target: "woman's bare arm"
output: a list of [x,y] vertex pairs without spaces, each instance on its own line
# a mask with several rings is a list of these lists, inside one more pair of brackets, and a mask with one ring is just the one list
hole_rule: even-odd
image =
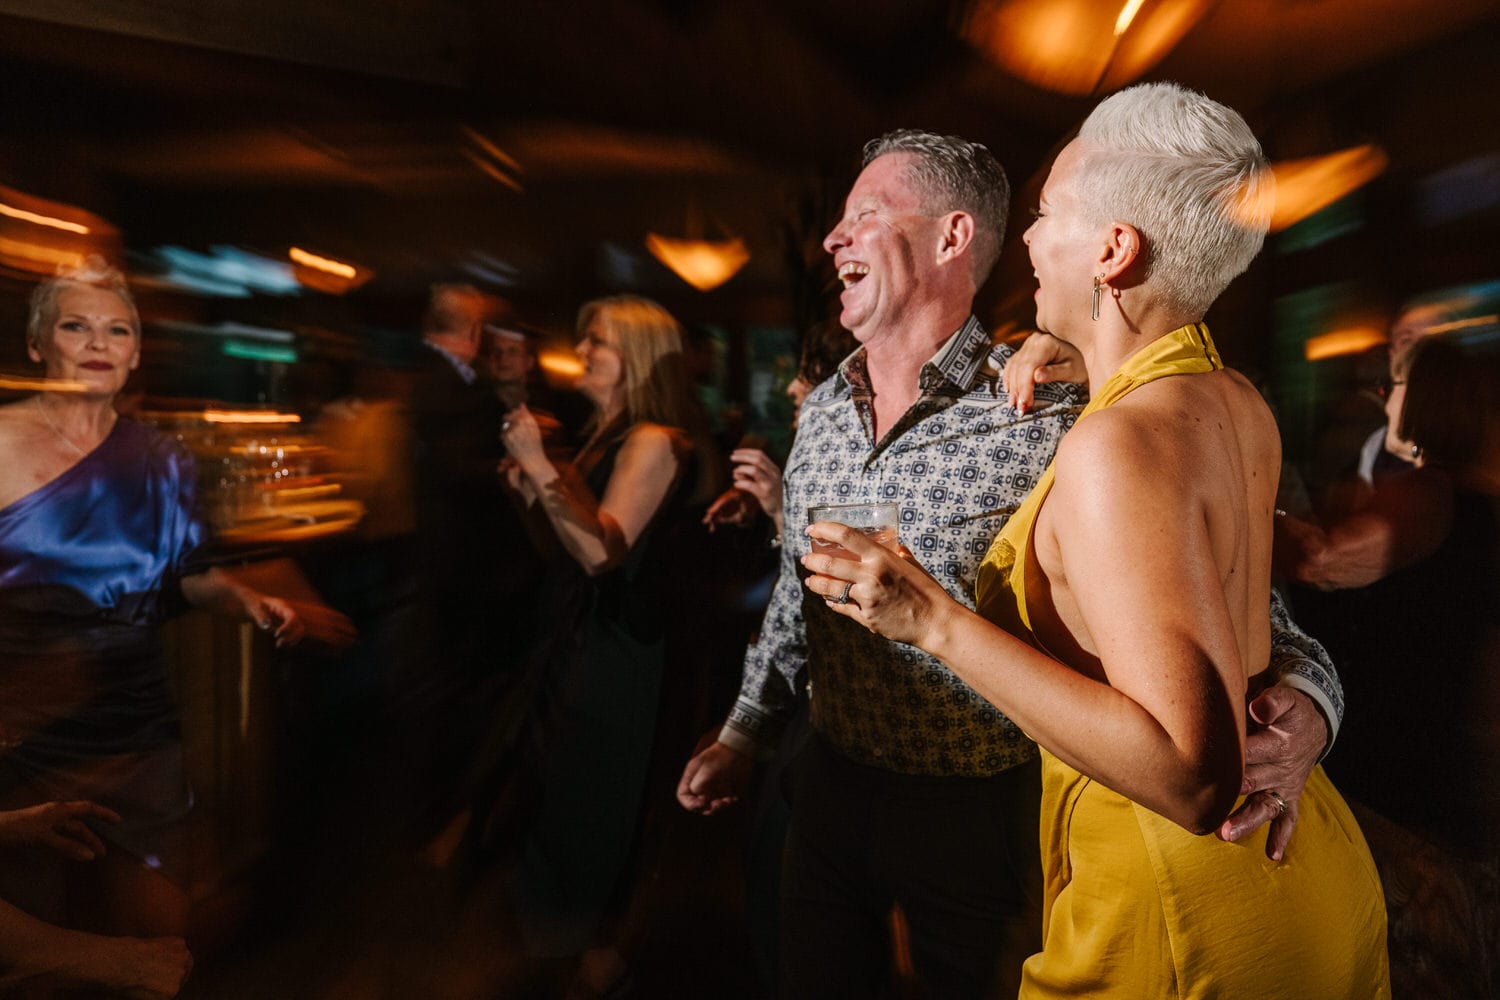
[[681,470],[679,435],[667,427],[642,423],[631,430],[622,446],[603,496],[597,500],[570,466],[559,469],[550,462],[529,464],[525,472],[538,491],[542,508],[563,547],[592,576],[619,566],[661,507]]

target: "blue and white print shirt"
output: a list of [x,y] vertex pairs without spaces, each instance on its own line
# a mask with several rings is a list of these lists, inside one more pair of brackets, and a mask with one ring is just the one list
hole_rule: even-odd
[[[1073,424],[1087,400],[1085,387],[1061,383],[1038,386],[1032,411],[1022,415],[1009,405],[999,375],[1014,350],[993,340],[972,315],[921,370],[919,399],[878,443],[873,436],[873,403],[862,348],[845,360],[837,374],[810,393],[800,411],[798,432],[784,471],[784,534],[780,572],[756,643],[747,649],[741,691],[719,738],[737,749],[765,754],[773,750],[793,706],[798,684],[809,683],[814,727],[852,760],[897,772],[941,776],[990,776],[1034,758],[1036,746],[1019,728],[935,658],[915,647],[888,641],[830,610],[803,586],[800,560],[811,548],[805,530],[808,506],[890,500],[901,507],[900,540],[953,597],[972,608],[977,570],[995,536],[1050,463],[1062,434]],[[1274,624],[1294,630],[1292,644],[1274,633],[1277,675],[1302,673],[1300,688],[1317,697],[1335,728],[1342,705],[1336,678],[1322,649],[1286,621]]]

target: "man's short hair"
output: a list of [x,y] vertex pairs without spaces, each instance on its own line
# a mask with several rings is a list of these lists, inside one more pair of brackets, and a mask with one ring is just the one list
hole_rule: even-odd
[[1246,270],[1263,245],[1272,205],[1273,178],[1258,141],[1240,113],[1201,94],[1171,83],[1148,83],[1124,89],[1099,104],[1081,126],[1078,137],[1084,156],[1079,162],[1078,194],[1083,211],[1095,221],[1120,221],[1136,227],[1145,245],[1145,278],[1168,301],[1199,318],[1234,278]]
[[482,322],[491,309],[491,298],[472,285],[459,283],[438,283],[431,286],[429,302],[422,319],[422,331],[424,335],[462,333],[468,330],[477,322]]
[[523,344],[533,356],[538,352],[538,345],[542,338],[541,332],[527,325],[514,322],[504,323],[486,323],[483,328],[485,333],[493,338],[511,340]]
[[1010,184],[1003,168],[984,145],[953,136],[945,136],[914,129],[899,129],[872,140],[863,149],[863,165],[867,166],[880,156],[895,153],[911,154],[907,176],[924,200],[926,211],[936,215],[955,210],[964,211],[976,221],[973,252],[975,287],[981,286],[987,278],[999,256],[1006,228],[1010,198]]

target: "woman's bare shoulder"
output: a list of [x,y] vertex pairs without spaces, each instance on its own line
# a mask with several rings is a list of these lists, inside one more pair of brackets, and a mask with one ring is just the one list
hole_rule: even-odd
[[29,399],[0,404],[0,444],[28,439],[33,436],[40,423],[36,416],[38,412],[34,405],[26,405]]
[[640,421],[633,425],[626,434],[625,447],[634,450],[650,454],[667,454],[680,455],[691,448],[691,441],[686,432],[679,428],[647,421]]
[[0,405],[0,506],[6,506],[35,489],[61,472],[68,463],[58,464],[49,447],[50,433],[38,419],[34,406],[23,405],[24,401]]

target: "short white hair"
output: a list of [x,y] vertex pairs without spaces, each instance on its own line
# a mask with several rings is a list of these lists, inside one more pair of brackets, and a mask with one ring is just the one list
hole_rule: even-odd
[[64,291],[78,287],[92,287],[115,294],[126,308],[132,330],[139,337],[141,330],[139,314],[123,273],[98,255],[89,255],[78,264],[60,266],[54,276],[38,284],[31,295],[27,329],[28,343],[37,348],[50,340],[52,329],[59,316],[59,298]]
[[1246,270],[1263,245],[1270,215],[1273,178],[1259,143],[1240,113],[1203,95],[1171,83],[1147,83],[1124,89],[1099,104],[1081,126],[1078,137],[1082,150],[1077,193],[1084,213],[1093,219],[1125,222],[1137,228],[1145,247],[1145,279],[1166,301],[1200,317],[1233,279]]

